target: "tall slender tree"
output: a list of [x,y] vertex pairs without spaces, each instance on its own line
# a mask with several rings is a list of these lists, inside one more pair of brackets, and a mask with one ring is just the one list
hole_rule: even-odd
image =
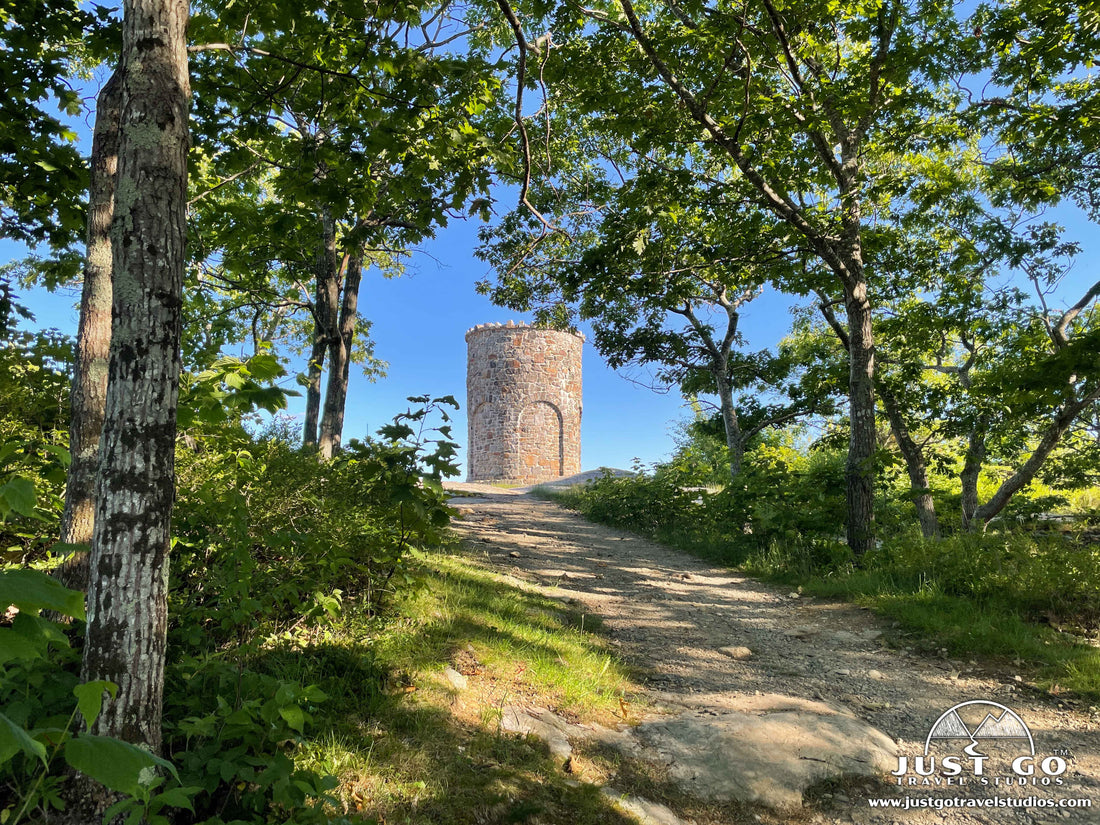
[[187,0],[126,0],[124,5],[117,183],[111,235],[114,282],[109,376],[90,563],[87,630],[81,674],[84,681],[107,680],[119,685],[117,698],[107,702],[91,733],[117,737],[158,752],[161,744],[161,715],[167,620],[167,588],[170,521],[175,489],[174,462],[179,369],[180,309],[185,258],[189,85],[186,45]]
[[[87,545],[91,542],[94,520],[94,490],[99,458],[99,444],[105,410],[111,335],[112,295],[112,262],[111,227],[114,209],[115,177],[117,170],[122,77],[115,71],[98,94],[90,164],[90,178],[85,259],[75,361],[70,399],[70,451],[72,458],[66,479],[65,500],[60,532],[61,542],[70,545]],[[82,590],[87,586],[88,558],[86,549],[75,549],[58,570],[58,577],[67,587]]]
[[[876,419],[874,392],[875,348],[872,320],[875,282],[890,275],[878,270],[866,238],[881,205],[899,193],[895,171],[906,159],[958,138],[940,122],[956,109],[953,94],[943,82],[958,63],[953,4],[942,0],[922,3],[888,0],[854,4],[798,4],[756,0],[716,8],[700,2],[637,6],[630,0],[581,5],[564,3],[546,12],[498,0],[510,23],[520,54],[536,53],[540,61],[539,79],[553,90],[547,116],[552,135],[556,117],[582,122],[643,155],[663,149],[663,162],[722,181],[735,201],[747,196],[781,222],[805,246],[840,293],[849,348],[848,406],[850,433],[846,471],[848,544],[858,557],[873,546]],[[533,150],[526,130],[518,126],[529,186],[522,193],[537,238],[552,236],[558,207],[556,180],[539,192],[543,149]],[[526,27],[552,28],[555,50],[530,48]],[[517,121],[529,119],[517,105]]]
[[[348,381],[347,361],[358,330],[358,290],[363,272],[383,259],[394,261],[462,211],[468,198],[487,193],[495,145],[477,124],[478,114],[492,102],[498,84],[491,64],[475,49],[453,50],[449,45],[469,27],[459,18],[460,6],[448,3],[379,4],[366,14],[357,3],[315,3],[313,12],[253,2],[223,8],[201,7],[195,21],[196,132],[210,197],[202,197],[195,214],[206,260],[216,257],[234,281],[247,280],[247,269],[287,274],[313,324],[305,375],[306,407],[303,441],[327,457],[340,447]],[[261,223],[267,237],[254,243]]]

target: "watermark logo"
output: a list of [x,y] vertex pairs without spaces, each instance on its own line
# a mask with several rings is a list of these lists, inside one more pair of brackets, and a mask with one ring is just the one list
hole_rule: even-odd
[[965,784],[969,782],[997,785],[1060,785],[1067,766],[1066,760],[1056,755],[1038,757],[1033,736],[1026,722],[1012,709],[990,700],[972,700],[957,704],[943,713],[931,727],[925,740],[923,756],[899,756],[897,770],[892,772],[900,785]]
[[[1035,756],[1034,741],[1029,728],[1020,716],[1006,706],[987,700],[972,700],[957,704],[943,713],[931,728],[925,743],[924,754],[928,756],[934,740],[969,740],[970,744],[963,748],[964,753],[973,757],[982,756],[977,750],[979,741],[983,739],[1000,741],[1012,739],[1026,740],[1029,755]],[[985,714],[972,731],[959,713],[965,708],[974,708]]]

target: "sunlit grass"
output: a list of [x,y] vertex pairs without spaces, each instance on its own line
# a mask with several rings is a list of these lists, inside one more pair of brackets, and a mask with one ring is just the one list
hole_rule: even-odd
[[[404,590],[384,619],[361,615],[352,604],[344,615],[307,644],[272,653],[268,663],[286,678],[320,685],[330,698],[316,710],[313,734],[298,747],[303,765],[340,778],[335,808],[341,813],[385,822],[468,823],[532,820],[618,825],[629,821],[589,783],[580,762],[568,774],[541,742],[500,731],[501,709],[510,703],[547,707],[574,721],[616,722],[622,699],[637,703],[630,674],[588,617],[584,622],[570,604],[511,586],[460,553],[417,555],[414,585]],[[441,674],[448,665],[468,672],[468,689],[457,692]]]

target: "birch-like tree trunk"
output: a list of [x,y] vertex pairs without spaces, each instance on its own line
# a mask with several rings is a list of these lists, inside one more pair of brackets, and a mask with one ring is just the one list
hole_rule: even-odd
[[122,100],[115,209],[112,231],[114,285],[112,336],[107,397],[90,564],[87,631],[82,668],[82,680],[110,680],[119,686],[117,699],[107,701],[91,732],[115,737],[160,751],[163,677],[166,638],[168,559],[171,511],[174,497],[174,456],[180,358],[180,316],[186,229],[189,86],[186,45],[187,0],[124,0]]
[[[94,520],[94,490],[106,400],[111,330],[112,296],[112,251],[110,235],[113,216],[122,82],[120,72],[116,69],[98,95],[91,155],[86,250],[74,372],[70,398],[70,450],[72,458],[66,479],[65,500],[59,539],[69,545],[86,545],[91,543]],[[85,591],[88,578],[88,553],[78,549],[58,569],[56,577],[68,587]]]
[[329,350],[328,369],[329,374],[320,429],[319,451],[322,458],[327,459],[340,451],[349,383],[351,352],[356,328],[358,295],[362,274],[362,252],[350,253],[343,281],[343,293],[339,317],[338,334],[332,337]]
[[321,416],[321,386],[326,355],[336,334],[337,316],[340,292],[340,280],[337,265],[336,238],[336,226],[330,209],[325,205],[321,210],[321,248],[318,256],[313,309],[314,323],[313,345],[307,370],[306,405],[303,433],[303,446],[319,445],[319,423]]

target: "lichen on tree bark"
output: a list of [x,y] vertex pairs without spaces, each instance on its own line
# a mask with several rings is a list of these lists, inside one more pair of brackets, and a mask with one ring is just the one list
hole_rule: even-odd
[[180,356],[180,317],[186,223],[189,87],[185,33],[188,16],[187,0],[127,0],[124,6],[122,98],[115,211],[111,235],[115,281],[109,372],[89,576],[88,623],[81,676],[84,681],[104,679],[119,685],[117,698],[106,703],[91,732],[133,742],[156,752],[160,750],[170,520],[175,488],[174,459]]

